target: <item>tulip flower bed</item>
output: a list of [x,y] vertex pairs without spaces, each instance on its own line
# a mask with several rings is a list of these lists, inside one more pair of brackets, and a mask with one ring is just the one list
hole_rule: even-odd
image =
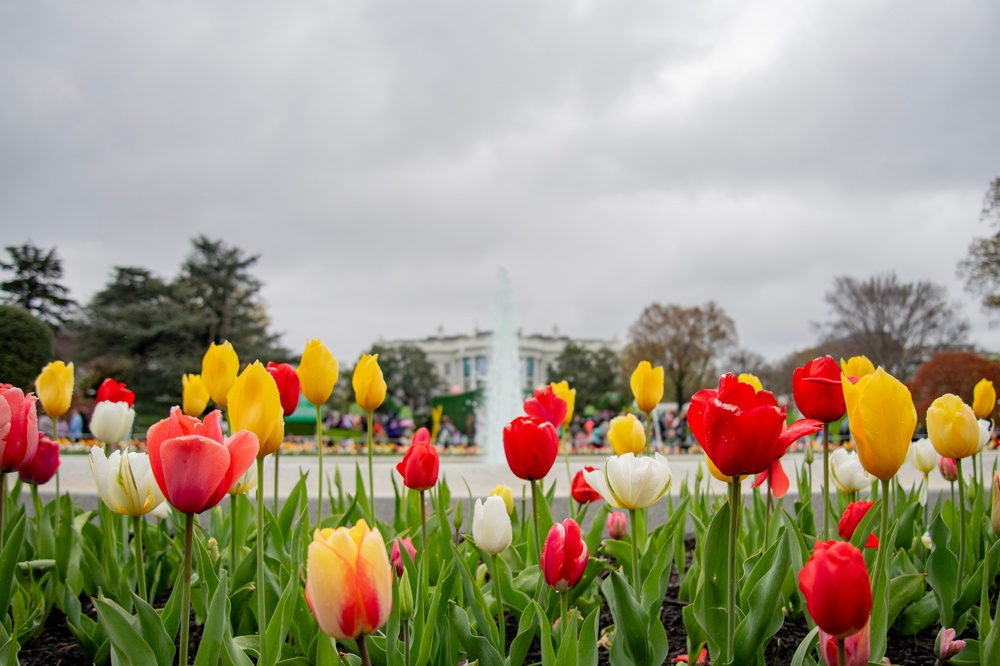
[[[709,663],[720,665],[835,664],[1000,664],[1000,619],[994,615],[1000,554],[1000,475],[987,485],[981,450],[991,436],[996,396],[988,382],[976,386],[971,407],[952,394],[936,399],[925,415],[930,441],[911,442],[918,418],[907,387],[862,357],[838,364],[828,357],[814,360],[794,373],[794,401],[805,418],[789,423],[785,411],[753,376],[726,375],[691,399],[690,429],[706,453],[706,470],[729,486],[725,495],[711,492],[708,474],[674,485],[667,457],[649,451],[649,418],[663,394],[663,371],[643,362],[631,377],[639,415],[618,416],[608,432],[614,454],[594,466],[557,472],[562,437],[572,416],[573,390],[562,384],[539,389],[502,433],[510,471],[530,484],[530,499],[515,503],[512,490],[499,485],[488,497],[473,497],[439,478],[439,454],[427,429],[419,430],[395,466],[393,511],[376,515],[370,441],[367,466],[356,466],[354,494],[346,494],[338,478],[310,498],[316,486],[303,477],[279,505],[267,500],[258,477],[283,440],[283,415],[297,403],[299,390],[317,407],[327,400],[337,378],[336,363],[321,342],[311,340],[298,369],[250,363],[242,371],[231,345],[212,345],[200,375],[185,377],[185,402],[148,429],[145,453],[118,449],[134,418],[130,397],[120,385],[101,401],[103,447],[89,451],[100,506],[84,512],[64,493],[43,504],[35,488],[56,473],[59,446],[37,433],[36,396],[11,387],[0,387],[0,455],[5,491],[0,507],[0,663],[229,664],[521,665]],[[822,458],[787,472],[781,460],[793,441],[823,431],[847,412],[854,449],[822,449]],[[386,395],[376,356],[357,363],[353,389],[369,419]],[[66,366],[39,375],[37,404],[56,419],[66,410]],[[957,493],[926,501],[931,472],[956,481]],[[925,483],[907,489],[896,478],[904,463],[922,471]],[[647,509],[661,502],[667,505],[665,521],[652,525]],[[233,433],[222,432],[222,408]],[[209,396],[221,410],[204,412]],[[799,494],[785,497],[793,478]]]

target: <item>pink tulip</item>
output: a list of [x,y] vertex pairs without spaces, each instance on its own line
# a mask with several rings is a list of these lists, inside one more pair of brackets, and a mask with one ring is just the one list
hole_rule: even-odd
[[20,389],[0,384],[0,473],[18,471],[29,463],[35,454],[38,442],[36,403],[37,398],[33,393],[24,394]]
[[390,560],[395,569],[396,574],[399,578],[402,576],[405,566],[400,547],[400,542],[402,542],[403,546],[408,553],[411,560],[415,560],[416,551],[410,538],[404,538],[402,539],[395,539],[393,542],[390,556]]
[[625,514],[620,512],[611,512],[608,516],[606,525],[609,537],[616,540],[624,537],[627,530],[627,520]]
[[[867,624],[858,632],[845,638],[845,649],[846,657],[845,666],[868,666],[870,654],[870,625]],[[837,639],[820,629],[819,634],[819,643],[823,663],[827,666],[838,666],[838,660]]]

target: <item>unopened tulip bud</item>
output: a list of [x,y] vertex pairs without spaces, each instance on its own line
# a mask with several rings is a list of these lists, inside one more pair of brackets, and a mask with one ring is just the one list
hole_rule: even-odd
[[485,552],[495,555],[503,551],[510,545],[512,538],[512,524],[503,499],[497,496],[489,496],[484,503],[477,499],[474,509],[472,528],[472,536],[477,546]]
[[930,533],[925,531],[921,537],[921,541],[924,547],[928,550],[932,550],[934,546],[933,540],[932,539]]
[[704,471],[701,462],[699,462],[696,469],[696,484],[700,485],[704,478]]
[[490,496],[499,496],[504,502],[508,515],[512,515],[514,511],[514,507],[513,490],[509,487],[498,483],[490,493]]
[[995,409],[997,402],[997,396],[992,382],[984,378],[978,382],[974,389],[973,409],[977,417],[981,419],[989,419]]
[[957,466],[955,459],[946,457],[941,457],[938,462],[938,469],[944,479],[950,482],[955,482],[958,478]]
[[453,517],[453,525],[455,530],[458,531],[461,529],[463,522],[463,508],[461,499],[458,499]]
[[625,514],[620,512],[611,512],[608,516],[606,526],[610,539],[621,539],[625,536],[627,528],[627,522]]
[[400,608],[400,619],[405,622],[411,620],[414,616],[414,603],[412,590],[409,580],[408,571],[404,570],[399,583],[399,588],[398,592]]
[[811,444],[807,443],[804,448],[804,462],[810,465],[814,462],[815,458],[814,450]]
[[956,632],[953,628],[942,628],[938,633],[935,642],[935,653],[941,661],[945,661],[957,655],[966,645],[965,640],[955,640]]
[[475,577],[477,586],[481,588],[485,585],[488,571],[486,564],[481,562],[476,569],[476,573]]
[[403,547],[408,553],[411,560],[415,560],[416,556],[416,551],[410,538],[405,538],[401,539],[394,539],[390,555],[390,561],[394,568],[397,576],[402,576],[405,570],[405,564],[402,555],[401,542]]
[[220,552],[218,542],[216,538],[212,537],[208,540],[207,546],[207,550],[210,558],[213,563],[218,561],[220,558]]

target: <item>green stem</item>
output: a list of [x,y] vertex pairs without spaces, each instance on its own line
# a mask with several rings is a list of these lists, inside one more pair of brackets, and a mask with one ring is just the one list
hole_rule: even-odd
[[959,506],[956,515],[958,519],[960,535],[959,539],[958,564],[958,572],[957,581],[964,581],[963,577],[965,562],[965,548],[966,544],[965,529],[965,513],[966,509],[965,496],[965,487],[962,468],[962,458],[956,459],[956,466],[958,478],[959,494]]
[[829,452],[828,448],[829,424],[824,423],[823,430],[823,494],[824,498],[823,507],[824,511],[823,524],[823,540],[829,540],[829,521],[830,507],[829,484]]
[[367,451],[369,479],[369,499],[370,507],[371,529],[377,528],[375,509],[374,487],[373,476],[373,454],[372,431],[373,411],[367,411]]
[[2,496],[0,496],[0,550],[2,550],[4,543],[4,506],[7,500],[7,490],[6,481],[7,473],[0,473],[0,478],[2,478]]
[[736,585],[738,577],[736,570],[736,557],[739,526],[739,516],[741,500],[740,493],[740,478],[737,474],[730,483],[730,495],[729,499],[730,507],[729,567],[727,611],[727,655],[732,658],[734,651],[734,638],[736,626]]
[[421,525],[423,546],[423,551],[424,555],[421,558],[425,567],[427,565],[426,561],[427,557],[426,555],[429,551],[429,544],[427,535],[426,520],[425,490],[419,490],[420,500]]
[[323,510],[323,427],[321,415],[321,406],[316,404],[317,449],[318,459],[318,509],[317,526],[321,525]]
[[357,644],[360,658],[363,666],[371,666],[371,662],[366,643],[366,635],[362,634],[357,640]]
[[279,466],[280,446],[274,453],[274,470],[273,493],[273,500],[272,511],[277,514],[279,482]]
[[926,528],[928,524],[928,516],[929,494],[929,473],[925,473],[923,482],[924,484],[923,490],[924,498],[923,515],[924,513],[924,524]]
[[188,666],[188,652],[190,612],[191,562],[194,525],[194,515],[189,513],[185,517],[185,537],[182,585],[180,641],[179,652],[179,665]]
[[[260,639],[260,650],[259,663],[265,664],[269,663],[267,659],[266,631],[267,623],[265,564],[264,556],[265,550],[264,513],[264,495],[263,484],[257,483],[257,584],[258,614],[258,631]],[[258,480],[264,479],[264,458],[257,458],[257,468]]]
[[564,454],[566,469],[570,492],[568,498],[568,515],[573,518],[574,514],[572,493],[572,477],[569,458],[569,426],[565,423],[563,427],[564,431],[563,435],[564,445]]
[[568,589],[560,592],[560,600],[561,614],[560,629],[563,636],[568,630],[568,618],[569,614],[568,593]]
[[632,559],[633,589],[637,600],[641,598],[640,576],[638,552],[638,531],[636,521],[636,509],[629,509],[630,521],[633,533],[632,536]]
[[[409,628],[410,621],[402,621],[402,639],[404,643],[404,666],[410,666],[410,651]],[[501,637],[503,636],[502,629],[501,631]]]
[[231,524],[230,545],[230,555],[229,559],[231,572],[235,573],[237,565],[237,543],[237,495],[230,495],[230,520]]
[[847,662],[846,659],[846,639],[842,638],[837,638],[838,658],[838,666],[846,666]]
[[645,439],[644,454],[649,455],[650,444],[651,434],[651,413],[647,411],[646,415],[645,432]]
[[538,558],[539,570],[541,574],[541,553],[542,543],[540,537],[539,523],[537,502],[537,489],[536,487],[537,481],[530,481],[531,487],[533,522],[536,550],[536,554]]
[[135,568],[137,580],[137,594],[143,601],[148,603],[147,589],[143,556],[142,518],[138,516],[132,517],[133,525],[133,542],[135,562]]
[[769,540],[769,522],[771,509],[772,487],[771,477],[769,473],[767,480],[767,493],[765,509],[764,532],[764,550],[767,551]]
[[879,579],[884,573],[885,563],[884,565],[885,553],[892,548],[888,542],[889,516],[889,501],[888,501],[890,486],[888,480],[881,480],[882,492],[882,510],[880,530],[878,536],[880,541],[873,574],[872,587],[873,591],[877,589]]
[[494,585],[494,590],[497,601],[498,613],[497,617],[501,652],[502,658],[506,659],[506,642],[505,633],[506,625],[500,581],[500,577],[497,562],[497,556],[493,553],[492,558]]

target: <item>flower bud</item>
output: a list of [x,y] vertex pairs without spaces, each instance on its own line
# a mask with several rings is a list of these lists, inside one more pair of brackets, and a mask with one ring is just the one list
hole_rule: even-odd
[[404,570],[400,579],[398,593],[400,608],[400,619],[405,622],[411,620],[414,616],[414,603],[412,590],[409,580],[408,571]]
[[546,583],[559,592],[564,592],[573,587],[579,582],[586,568],[589,557],[588,547],[582,537],[580,526],[575,520],[569,518],[561,523],[555,523],[550,530],[544,544],[540,564]]
[[90,429],[95,438],[104,443],[114,445],[124,440],[132,430],[135,414],[134,409],[130,408],[126,402],[114,402],[102,401],[95,405],[90,424]]
[[966,642],[962,640],[955,640],[956,632],[953,628],[946,628],[942,627],[938,633],[935,642],[935,653],[941,661],[946,661],[957,655],[964,649]]
[[207,549],[210,559],[213,563],[218,561],[220,558],[220,551],[218,542],[216,538],[210,537],[207,543]]
[[480,499],[475,502],[472,529],[472,535],[477,547],[493,556],[505,550],[510,544],[512,539],[512,530],[511,521],[506,509],[504,502],[499,496],[489,496],[484,503]]
[[514,510],[513,490],[509,487],[499,483],[490,493],[490,496],[499,496],[504,502],[508,515],[513,515]]
[[625,536],[627,528],[627,521],[624,513],[615,511],[609,514],[607,519],[606,526],[610,539],[621,539]]
[[408,553],[411,560],[415,560],[416,556],[416,551],[410,538],[397,539],[393,541],[390,557],[390,561],[394,568],[397,576],[402,576],[405,570],[405,563],[402,556],[402,550],[400,544]]
[[463,522],[463,509],[462,500],[458,498],[455,510],[453,517],[453,525],[455,530],[458,531],[461,529]]
[[944,479],[950,482],[957,481],[958,477],[957,467],[955,459],[947,457],[941,457],[938,462],[938,469]]

